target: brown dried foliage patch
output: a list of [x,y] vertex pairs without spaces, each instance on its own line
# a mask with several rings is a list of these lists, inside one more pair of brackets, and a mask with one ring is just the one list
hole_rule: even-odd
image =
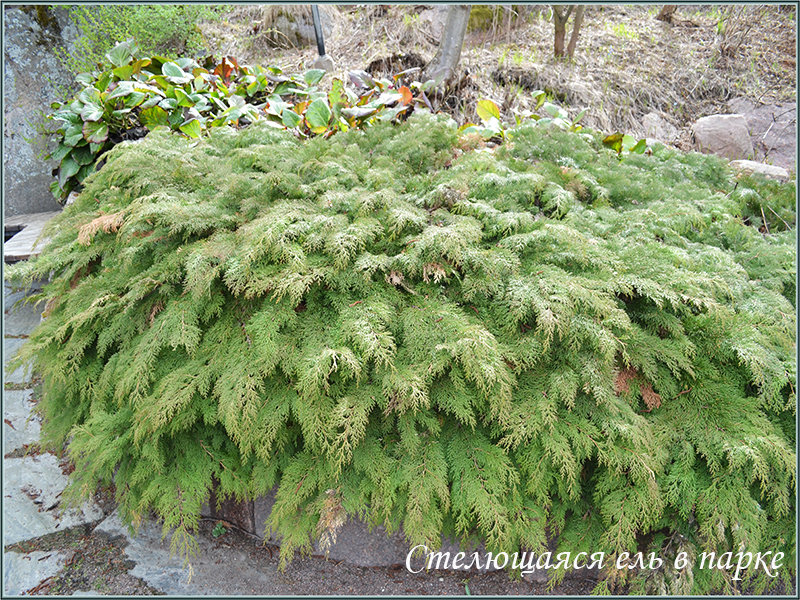
[[101,230],[107,233],[115,233],[121,228],[124,222],[124,210],[119,212],[101,215],[90,222],[82,226],[79,231],[78,238],[79,243],[86,246],[90,245],[96,233]]
[[652,386],[648,382],[643,382],[640,388],[643,401],[648,408],[648,412],[661,406],[661,396],[653,390]]
[[615,379],[614,386],[614,390],[617,395],[626,394],[630,391],[630,381],[637,378],[641,379],[640,388],[642,399],[647,407],[647,412],[660,407],[662,402],[661,396],[655,391],[650,383],[643,380],[637,370],[631,367],[628,367],[619,371]]
[[636,370],[629,367],[618,372],[614,384],[614,390],[617,395],[625,394],[629,392],[629,384],[631,379],[635,378],[638,374]]
[[423,266],[423,278],[424,282],[428,283],[432,280],[436,283],[446,280],[446,272],[444,268],[441,264],[434,262],[428,263]]

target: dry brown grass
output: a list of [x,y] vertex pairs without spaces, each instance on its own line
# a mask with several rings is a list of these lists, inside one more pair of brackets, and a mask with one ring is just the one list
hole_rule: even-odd
[[[553,26],[546,8],[526,10],[524,15],[513,14],[510,6],[500,7],[484,29],[468,33],[461,58],[462,77],[459,89],[439,101],[460,122],[477,120],[474,105],[478,98],[494,98],[509,119],[513,112],[532,108],[531,90],[517,85],[501,84],[496,72],[523,71],[528,87],[547,90],[554,99],[572,107],[572,113],[589,106],[585,124],[605,131],[620,130],[641,133],[641,116],[653,110],[681,129],[700,116],[723,111],[728,100],[739,95],[755,101],[783,101],[796,98],[795,44],[796,28],[792,11],[776,6],[702,7],[694,12],[687,6],[679,7],[674,25],[655,20],[659,6],[588,6],[574,61],[570,63],[552,58]],[[372,6],[338,6],[339,22],[335,35],[326,39],[326,47],[336,64],[335,76],[344,78],[348,70],[365,68],[375,61],[404,53],[415,53],[428,61],[437,49],[428,24],[421,16],[423,6]],[[316,57],[316,47],[274,49],[257,40],[266,9],[258,6],[239,6],[229,15],[229,24],[205,32],[218,52],[236,55],[251,63],[276,64],[289,71],[308,68]]]

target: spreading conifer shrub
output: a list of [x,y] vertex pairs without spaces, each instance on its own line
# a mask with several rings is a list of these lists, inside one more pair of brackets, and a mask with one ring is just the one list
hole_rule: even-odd
[[[618,156],[593,137],[525,124],[514,130],[501,148],[483,149],[479,140],[460,138],[453,122],[416,112],[406,123],[306,140],[257,124],[239,132],[222,128],[195,142],[157,130],[137,145],[113,148],[103,169],[89,177],[81,196],[52,223],[50,244],[38,258],[11,270],[14,280],[53,276],[42,292],[46,317],[21,352],[43,376],[44,433],[50,446],[66,445],[76,464],[71,491],[81,496],[112,482],[123,517],[134,523],[153,511],[179,546],[189,547],[214,479],[221,494],[245,500],[278,489],[266,529],[282,537],[281,561],[333,534],[346,516],[402,530],[410,545],[437,547],[441,535],[484,543],[492,551],[544,550],[549,538],[569,552],[655,552],[668,560],[680,552],[782,551],[794,565],[795,427],[795,275],[793,186],[734,179],[719,159],[657,147],[651,155]],[[693,592],[733,589],[732,573],[689,566],[681,571],[666,559],[663,568],[623,579],[625,571],[608,570],[598,590]],[[787,565],[776,580],[751,571],[747,589],[764,589],[794,575]],[[756,223],[771,208],[780,219]]]

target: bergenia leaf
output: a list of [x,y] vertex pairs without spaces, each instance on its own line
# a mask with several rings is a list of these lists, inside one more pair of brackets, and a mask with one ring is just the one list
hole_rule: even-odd
[[81,166],[70,156],[66,156],[61,163],[59,171],[59,186],[63,189],[68,179],[75,175]]
[[91,143],[97,143],[104,142],[108,137],[108,126],[105,122],[99,121],[96,122],[88,121],[83,124],[83,135],[85,139]]
[[154,106],[141,111],[140,115],[140,119],[142,123],[147,129],[151,130],[159,126],[168,126],[169,124],[168,114],[164,109],[159,106]]
[[302,116],[290,109],[284,109],[282,115],[282,121],[284,125],[288,128],[294,128],[298,126],[302,120]]
[[310,86],[316,85],[323,77],[326,73],[326,71],[321,69],[310,69],[305,72],[303,76],[304,80]]
[[200,123],[197,119],[194,119],[189,121],[182,124],[179,128],[181,132],[182,132],[191,138],[197,138],[201,135],[202,127]]
[[81,118],[85,121],[99,121],[103,116],[103,108],[93,103],[85,104],[81,112]]
[[118,44],[106,54],[106,57],[114,67],[119,67],[128,63],[129,63],[132,58],[131,45],[129,41],[125,41]]
[[482,121],[487,122],[492,118],[500,119],[500,111],[498,106],[491,100],[487,99],[483,99],[478,101],[476,109],[478,115]]
[[324,99],[316,99],[308,107],[305,113],[306,119],[312,132],[317,133],[321,133],[326,130],[331,116],[331,111],[327,103]]

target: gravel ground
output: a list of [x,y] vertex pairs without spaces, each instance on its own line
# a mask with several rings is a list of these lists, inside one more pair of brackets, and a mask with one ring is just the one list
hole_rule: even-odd
[[62,571],[27,592],[31,595],[71,595],[75,592],[93,591],[106,595],[153,595],[159,592],[127,573],[128,569],[132,567],[119,543],[105,539],[101,536],[92,534],[93,525],[85,525],[5,547],[5,551],[13,551],[24,553],[35,551],[62,551],[71,554]]
[[[278,568],[278,550],[275,546],[265,545],[242,533],[230,531],[215,539],[211,534],[214,523],[202,522],[199,534],[218,547],[244,551],[252,561],[252,567],[267,577],[268,586],[260,581],[258,587],[249,587],[243,580],[241,593],[259,595],[558,595],[590,594],[595,582],[590,579],[570,578],[549,592],[544,584],[514,579],[504,572],[470,574],[439,571],[417,574],[408,573],[403,565],[379,568],[357,567],[315,556],[296,558],[283,573]],[[124,542],[92,531],[93,525],[85,525],[6,547],[6,550],[21,552],[61,550],[72,555],[61,572],[29,591],[30,595],[71,595],[76,592],[92,591],[105,595],[156,595],[160,592],[127,572],[134,566],[124,551]]]

